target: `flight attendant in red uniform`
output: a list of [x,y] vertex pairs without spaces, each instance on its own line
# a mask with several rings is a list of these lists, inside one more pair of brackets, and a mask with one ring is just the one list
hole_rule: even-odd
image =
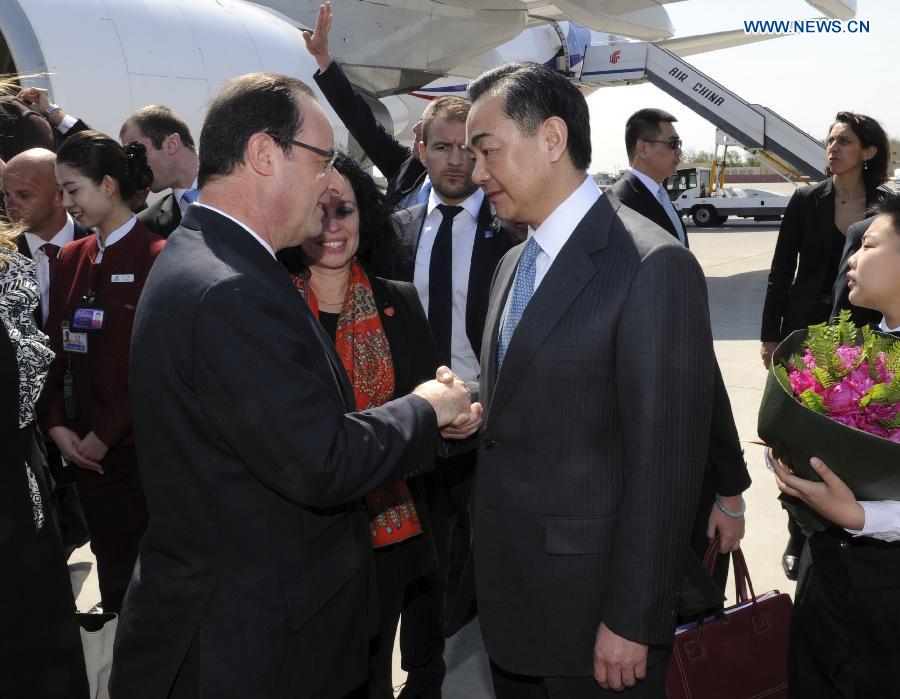
[[145,228],[130,211],[127,201],[136,191],[149,186],[152,176],[143,145],[135,143],[124,146],[97,131],[86,131],[68,139],[57,152],[56,174],[67,210],[83,227],[95,229],[95,233],[63,247],[52,273],[50,312],[46,329],[56,354],[43,398],[45,428],[66,459],[77,466],[75,472],[97,564],[103,611],[119,613],[148,517],[138,474],[132,428],[128,386],[130,343],[135,310],[148,273],[165,241]]

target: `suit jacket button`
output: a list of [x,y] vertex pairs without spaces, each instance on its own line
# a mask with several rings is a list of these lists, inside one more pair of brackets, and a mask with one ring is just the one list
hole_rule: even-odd
[[850,544],[848,540],[843,538],[840,542],[840,547],[843,548],[849,548]]
[[483,447],[487,450],[492,449],[500,444],[496,440],[490,439],[483,439]]

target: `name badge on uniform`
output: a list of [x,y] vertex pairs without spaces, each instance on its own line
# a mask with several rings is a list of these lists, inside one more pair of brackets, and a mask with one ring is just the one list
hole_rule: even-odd
[[134,274],[113,274],[111,277],[111,282],[116,283],[125,283],[134,282]]
[[69,324],[65,322],[62,325],[62,329],[63,351],[68,352],[86,354],[88,351],[88,337],[86,332],[75,332],[71,330]]
[[79,305],[74,308],[71,326],[72,331],[98,332],[103,330],[105,323],[105,310],[99,306],[89,305]]

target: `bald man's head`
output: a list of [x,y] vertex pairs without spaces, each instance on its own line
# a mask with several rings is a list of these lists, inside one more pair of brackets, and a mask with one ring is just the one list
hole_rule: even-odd
[[36,148],[22,152],[8,161],[6,170],[2,177],[2,191],[8,216],[14,222],[24,224],[29,231],[48,241],[66,224],[66,212],[62,205],[62,199],[56,180],[54,168],[56,161],[55,153],[45,149]]

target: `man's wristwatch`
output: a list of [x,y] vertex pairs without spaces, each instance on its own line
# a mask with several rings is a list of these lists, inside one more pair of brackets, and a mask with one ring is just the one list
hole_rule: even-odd
[[61,111],[61,108],[57,104],[51,103],[47,109],[43,113],[45,117],[49,119],[52,114],[58,111]]

